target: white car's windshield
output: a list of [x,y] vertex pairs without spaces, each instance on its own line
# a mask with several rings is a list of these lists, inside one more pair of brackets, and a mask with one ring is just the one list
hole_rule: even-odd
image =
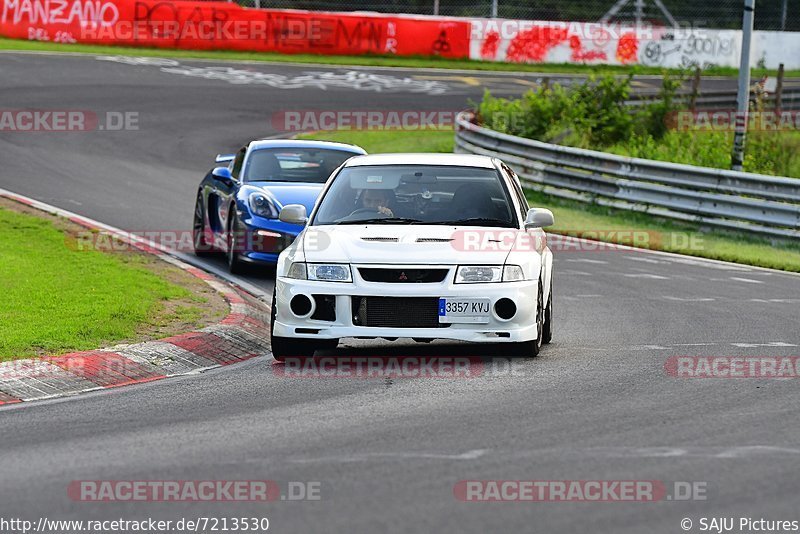
[[499,173],[494,169],[469,167],[420,165],[348,166],[338,174],[322,201],[312,225],[349,224],[439,224],[517,227],[513,206]]

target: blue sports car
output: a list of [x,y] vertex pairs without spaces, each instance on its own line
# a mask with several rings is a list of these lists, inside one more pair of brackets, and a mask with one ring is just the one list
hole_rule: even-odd
[[240,272],[245,263],[275,264],[280,252],[291,244],[304,226],[281,222],[277,217],[284,204],[303,204],[310,213],[328,177],[350,157],[367,153],[359,146],[322,141],[290,140],[255,140],[243,147],[235,154],[217,155],[216,162],[219,166],[211,170],[203,179],[198,190],[193,223],[193,237],[195,254],[204,256],[222,252],[226,254],[229,269],[233,273]]

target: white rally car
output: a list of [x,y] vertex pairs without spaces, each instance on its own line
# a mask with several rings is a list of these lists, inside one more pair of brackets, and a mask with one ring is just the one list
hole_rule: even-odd
[[271,330],[272,353],[278,361],[290,356],[311,356],[316,349],[336,347],[339,338],[412,338],[418,341],[441,339],[488,343],[508,343],[513,354],[535,356],[552,335],[552,255],[542,228],[554,224],[552,213],[546,209],[530,209],[516,174],[496,157],[449,154],[384,154],[353,157],[345,162],[328,181],[309,218],[303,205],[285,205],[278,216],[285,222],[308,224],[292,245],[279,255],[273,299]]

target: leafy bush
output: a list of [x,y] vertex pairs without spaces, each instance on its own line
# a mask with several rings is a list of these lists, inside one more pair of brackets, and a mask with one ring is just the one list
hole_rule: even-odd
[[490,128],[506,133],[530,138],[550,140],[550,132],[565,128],[564,118],[571,105],[570,97],[565,89],[558,84],[551,87],[544,87],[536,91],[531,90],[527,92],[519,99],[493,98],[487,89],[479,108],[479,113],[482,122]]
[[[479,122],[489,128],[509,134],[565,145],[606,151],[636,157],[719,168],[730,168],[733,131],[678,131],[670,128],[670,117],[679,111],[674,97],[683,80],[665,75],[658,96],[635,110],[625,105],[631,90],[631,77],[619,78],[612,76],[588,79],[583,83],[564,88],[557,84],[528,91],[519,99],[494,98],[487,90],[477,108]],[[748,132],[744,165],[745,171],[765,174],[800,177],[800,132],[753,131]],[[756,102],[756,112],[762,103]]]
[[583,140],[587,145],[607,145],[629,138],[635,130],[637,120],[647,120],[655,112],[637,117],[624,105],[630,96],[631,76],[620,78],[608,76],[598,79],[591,77],[583,83],[566,88],[558,84],[546,85],[536,90],[530,90],[518,99],[495,98],[487,90],[478,108],[479,120],[488,127],[506,133],[548,141],[566,137]]

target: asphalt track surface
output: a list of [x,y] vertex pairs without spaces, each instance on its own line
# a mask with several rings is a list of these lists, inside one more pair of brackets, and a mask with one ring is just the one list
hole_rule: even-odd
[[[201,374],[64,399],[0,409],[0,517],[30,519],[170,519],[205,517],[269,517],[271,531],[282,532],[681,532],[680,519],[711,517],[797,520],[800,456],[797,380],[692,380],[668,376],[663,367],[669,356],[774,356],[799,354],[800,277],[673,256],[636,252],[563,251],[555,256],[555,339],[537,358],[515,362],[514,374],[488,373],[472,379],[293,379],[280,376],[270,356]],[[498,75],[433,74],[420,71],[360,71],[416,80],[415,91],[432,75],[446,88],[441,95],[408,91],[409,84],[382,81],[392,92],[350,87],[311,86],[283,89],[260,83],[238,83],[165,72],[161,66],[124,64],[92,58],[3,53],[0,57],[0,107],[139,112],[139,131],[66,133],[0,133],[0,186],[127,230],[189,230],[196,185],[216,152],[232,151],[249,138],[277,134],[270,121],[274,112],[297,109],[453,109],[479,97],[485,85],[512,95],[526,85]],[[72,480],[219,480],[319,481],[320,501],[257,503],[91,503],[71,501],[66,490]],[[706,482],[706,500],[641,503],[463,503],[453,496],[458,480],[486,480],[649,480]],[[478,349],[465,345],[363,343],[337,352],[362,355],[479,355]],[[238,68],[296,78],[308,72],[346,72],[340,68],[229,64]],[[270,275],[253,272],[248,278],[270,292]],[[181,65],[202,68],[220,63],[181,61]]]

